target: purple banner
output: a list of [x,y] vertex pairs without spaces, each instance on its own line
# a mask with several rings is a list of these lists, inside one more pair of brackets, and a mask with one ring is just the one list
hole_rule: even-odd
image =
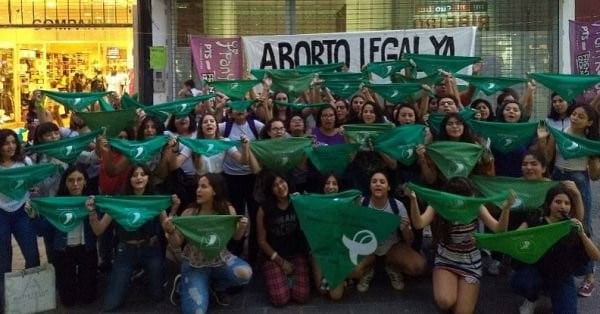
[[198,76],[204,80],[210,81],[217,80],[230,80],[242,78],[242,66],[241,43],[240,37],[226,38],[219,38],[200,36],[190,36],[190,42],[193,59]]
[[[571,70],[572,74],[591,75],[600,75],[600,21],[596,22],[592,22],[570,21],[569,26],[570,45],[571,57]],[[600,90],[600,83],[593,88],[587,91],[579,100],[586,101],[590,101]]]

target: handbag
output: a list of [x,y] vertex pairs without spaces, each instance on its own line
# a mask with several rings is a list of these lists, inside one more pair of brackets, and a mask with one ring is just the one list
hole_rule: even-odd
[[17,314],[34,313],[56,309],[56,297],[55,274],[54,267],[50,264],[46,264],[41,266],[31,268],[16,272],[6,273],[4,281],[5,293],[5,313],[10,314]]

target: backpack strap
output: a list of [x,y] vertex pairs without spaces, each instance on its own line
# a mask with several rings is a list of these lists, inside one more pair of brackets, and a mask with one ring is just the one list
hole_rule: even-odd
[[365,196],[362,201],[361,206],[366,207],[368,207],[370,201],[370,197],[369,196]]
[[396,201],[397,200],[393,198],[389,198],[389,201],[393,214],[398,215],[399,215],[399,209],[398,205]]
[[247,118],[247,120],[249,127],[251,131],[255,137],[255,139],[259,139],[259,135],[258,131],[256,127],[255,120],[251,118]]
[[229,118],[226,122],[225,127],[225,131],[224,129],[223,136],[225,137],[229,137],[230,134],[232,129],[233,123],[234,122],[230,119]]

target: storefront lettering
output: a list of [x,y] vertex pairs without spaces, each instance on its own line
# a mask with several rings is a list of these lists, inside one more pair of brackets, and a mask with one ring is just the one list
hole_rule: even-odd
[[63,26],[79,25],[83,25],[87,24],[82,19],[78,20],[72,19],[43,19],[45,20],[39,19],[33,19],[32,24],[36,25],[38,24],[42,24],[48,26],[53,26],[47,28],[67,28]]
[[461,15],[459,16],[454,16],[438,17],[438,16],[415,18],[414,21],[414,28],[441,28],[462,27],[475,26],[482,30],[489,30],[490,26],[490,15]]

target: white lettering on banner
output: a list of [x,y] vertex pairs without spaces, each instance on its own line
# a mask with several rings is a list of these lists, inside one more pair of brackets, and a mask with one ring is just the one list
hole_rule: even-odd
[[474,56],[476,27],[459,27],[457,28],[425,29],[360,32],[264,36],[246,36],[242,38],[248,69],[260,68],[273,69],[287,69],[294,68],[299,65],[314,64],[323,64],[343,62],[349,66],[349,70],[355,72],[360,71],[363,66],[371,62],[398,60],[405,53],[412,53],[457,56]]

